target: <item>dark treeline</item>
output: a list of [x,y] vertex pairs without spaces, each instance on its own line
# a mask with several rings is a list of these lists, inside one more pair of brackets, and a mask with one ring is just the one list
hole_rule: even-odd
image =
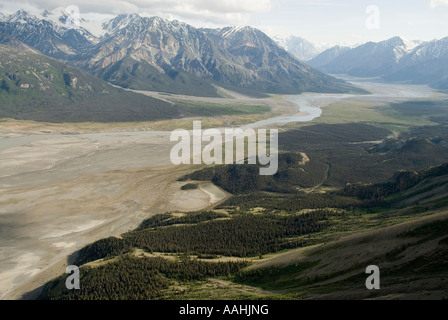
[[364,202],[360,200],[335,193],[307,193],[301,192],[297,194],[279,194],[263,192],[256,192],[252,193],[234,196],[227,200],[216,208],[238,207],[241,210],[247,210],[251,208],[258,207],[264,208],[268,211],[284,211],[292,213],[305,209],[345,208],[349,208],[355,206],[361,207],[366,206]]
[[[210,181],[233,194],[241,194],[262,191],[281,193],[296,193],[298,187],[309,188],[318,185],[340,188],[344,188],[348,183],[353,184],[362,183],[378,184],[388,180],[398,169],[405,170],[419,170],[445,162],[448,157],[448,128],[441,125],[433,127],[412,128],[409,133],[404,133],[398,138],[388,138],[390,131],[376,126],[360,123],[324,125],[323,124],[307,126],[299,129],[290,130],[279,134],[279,149],[285,152],[279,155],[279,165],[278,172],[273,176],[259,176],[259,165],[233,165],[209,167],[186,176],[180,180],[187,180]],[[310,160],[305,165],[301,163],[303,159],[299,152],[305,152]]]
[[391,104],[391,108],[397,111],[406,116],[411,117],[428,117],[432,121],[441,124],[448,124],[447,101],[408,101],[399,103]]
[[365,200],[369,200],[374,205],[385,205],[387,201],[386,198],[392,195],[409,189],[415,186],[422,181],[427,178],[440,176],[448,174],[448,163],[425,170],[415,171],[401,171],[394,175],[390,182],[370,185],[356,184],[346,186],[341,193],[342,195],[354,197]]
[[299,215],[259,214],[242,214],[234,215],[229,219],[220,219],[194,225],[180,225],[169,227],[160,227],[155,229],[141,230],[128,233],[123,236],[126,241],[136,247],[150,251],[195,254],[213,254],[244,257],[273,252],[298,246],[297,241],[286,238],[322,231],[328,224],[327,219],[336,213],[324,210],[319,210],[310,213]]
[[[78,265],[104,258],[108,258],[131,251],[134,248],[140,248],[150,252],[163,252],[168,253],[236,256],[245,257],[274,252],[284,249],[296,247],[300,245],[296,240],[290,239],[298,236],[321,231],[329,225],[328,219],[336,213],[326,210],[317,210],[306,214],[235,214],[227,219],[215,219],[195,224],[179,224],[165,225],[169,219],[149,218],[150,223],[143,223],[149,227],[145,229],[141,228],[124,234],[122,239],[112,237],[92,243],[81,250],[75,263]],[[159,226],[155,221],[160,221]]]
[[183,216],[179,217],[174,217],[170,214],[159,214],[145,220],[141,224],[136,230],[140,230],[172,225],[177,224],[194,224],[215,219],[227,217],[227,215],[225,214],[213,211],[204,211],[202,212],[189,213]]
[[345,124],[321,124],[306,126],[296,129],[279,133],[279,145],[282,150],[291,150],[309,152],[318,152],[332,150],[336,151],[349,145],[355,145],[362,142],[380,140],[386,139],[391,132],[388,130],[364,123],[349,123]]
[[[398,169],[405,170],[419,170],[445,162],[448,156],[448,129],[443,126],[414,128],[408,133],[403,133],[399,139],[388,139],[390,131],[370,125],[361,124],[314,125],[279,133],[279,140],[280,149],[286,152],[279,155],[279,165],[278,172],[272,176],[259,176],[259,165],[233,165],[208,167],[181,178],[183,180],[211,181],[218,186],[233,194],[242,194],[263,191],[279,193],[297,193],[298,188],[309,188],[320,185],[339,188],[343,188],[348,184],[366,183],[378,184],[388,180]],[[305,152],[310,160],[305,164],[301,163],[303,159],[299,152]]]
[[175,262],[162,258],[154,258],[126,256],[122,256],[117,259],[97,267],[91,267],[85,266],[80,269],[80,278],[81,288],[77,290],[67,290],[64,285],[67,274],[47,284],[38,299],[83,300],[119,300],[162,299],[166,289],[173,284],[173,280],[185,282],[204,279],[209,277],[228,276],[235,274],[242,268],[247,266],[248,262],[204,262],[190,259],[186,257],[180,262]]
[[300,163],[304,160],[300,154],[293,153],[279,154],[279,160],[278,170],[276,174],[272,176],[261,176],[259,172],[260,165],[230,165],[210,167],[197,171],[181,178],[180,180],[187,180],[210,181],[233,194],[239,194],[256,191],[263,191],[283,193],[297,193],[297,187],[311,187],[324,181],[327,167],[328,166],[320,161],[312,161],[304,165]]
[[74,264],[79,266],[91,261],[94,261],[100,259],[117,256],[128,252],[133,248],[128,242],[118,238],[113,237],[109,237],[104,239],[99,240],[81,249],[77,254]]
[[[80,265],[103,258],[115,258],[101,263],[95,267],[85,265],[81,268],[83,285],[81,291],[66,292],[63,282],[66,275],[48,285],[44,291],[43,298],[82,299],[142,299],[163,298],[167,289],[181,281],[197,280],[215,276],[236,275],[242,279],[239,270],[243,264],[220,264],[184,259],[180,262],[151,258],[140,258],[124,255],[138,248],[148,252],[176,253],[181,256],[196,255],[210,259],[219,255],[245,257],[260,255],[301,246],[303,237],[299,236],[322,231],[331,225],[332,218],[343,215],[327,208],[341,208],[381,206],[389,206],[388,200],[401,197],[400,193],[417,185],[425,179],[448,174],[448,164],[424,170],[420,168],[445,162],[448,155],[448,131],[430,127],[415,128],[398,139],[386,139],[390,131],[364,124],[309,126],[281,133],[279,139],[282,150],[293,150],[279,156],[279,171],[273,176],[259,176],[259,165],[237,165],[209,167],[186,176],[182,180],[211,181],[234,195],[219,207],[234,209],[233,213],[226,214],[209,211],[189,213],[179,217],[169,214],[156,215],[146,220],[135,230],[116,238],[112,237],[95,242],[79,251],[75,264]],[[248,282],[267,276],[274,277],[286,270],[282,269],[277,272],[270,270],[268,275],[256,271],[246,274]],[[302,188],[319,187],[336,187],[309,192],[303,192]],[[306,152],[311,161],[303,165],[302,156],[297,152]],[[257,207],[264,208],[256,214],[246,212]],[[303,209],[315,210],[305,214],[296,213]],[[444,247],[447,241],[445,237],[439,245]],[[385,139],[383,143],[371,142]],[[397,173],[397,167],[404,170]],[[419,139],[414,137],[417,131]]]
[[398,170],[419,170],[444,163],[448,157],[448,127],[442,125],[411,128],[410,132],[402,133],[398,139],[388,138],[390,131],[371,125],[359,123],[329,125],[325,124],[306,126],[299,129],[286,131],[279,134],[279,145],[281,150],[289,150],[293,152],[306,152],[311,161],[329,164],[328,176],[323,185],[342,188],[348,183],[378,184],[388,180]]
[[379,203],[384,202],[385,198],[395,193],[403,191],[408,189],[414,186],[419,182],[421,178],[417,172],[404,171],[397,174],[394,181],[379,184],[369,185],[355,184],[346,186],[342,192],[343,195],[355,197],[365,200],[369,200],[379,204]]

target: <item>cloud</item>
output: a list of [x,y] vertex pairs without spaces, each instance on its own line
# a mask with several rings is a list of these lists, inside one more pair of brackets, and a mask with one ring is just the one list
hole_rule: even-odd
[[203,0],[98,0],[94,1],[88,0],[17,0],[13,2],[16,3],[30,4],[39,9],[53,9],[59,7],[65,7],[71,5],[75,5],[79,7],[81,13],[122,14],[135,13],[146,13],[152,15],[159,15],[163,17],[171,17],[183,19],[195,19],[220,24],[240,24],[249,20],[251,14],[265,12],[269,12],[273,7],[272,0],[221,0],[217,1]]
[[431,0],[430,3],[430,8],[435,8],[441,6],[448,6],[448,0]]
[[309,6],[330,7],[347,7],[351,5],[345,1],[324,0],[289,0],[292,2],[297,5]]

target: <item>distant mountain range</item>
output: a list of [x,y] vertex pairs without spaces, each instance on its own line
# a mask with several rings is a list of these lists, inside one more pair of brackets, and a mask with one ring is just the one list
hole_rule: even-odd
[[378,77],[388,81],[396,81],[417,84],[427,84],[439,89],[448,89],[448,37],[440,40],[434,40],[429,42],[415,41],[408,41],[399,37],[395,37],[385,41],[379,42],[369,42],[354,48],[336,47],[331,48],[323,52],[308,62],[308,64],[324,72],[335,74],[346,74],[359,77]]
[[76,28],[67,24],[68,16],[63,8],[51,11],[31,12],[20,10],[13,14],[0,16],[0,32],[31,47],[51,57],[65,61],[71,65],[89,72],[113,84],[127,88],[206,96],[217,96],[216,85],[255,94],[265,93],[297,94],[305,91],[320,92],[365,92],[342,81],[318,71],[294,57],[261,31],[250,27],[231,27],[220,29],[199,29],[178,21],[171,21],[156,17],[142,17],[136,14],[122,15],[102,22],[81,20]]
[[63,7],[51,11],[29,12],[21,10],[9,15],[0,14],[0,43],[9,44],[16,40],[15,47],[19,43],[95,75],[110,83],[127,88],[206,96],[218,96],[216,85],[257,96],[261,93],[298,94],[305,91],[320,92],[364,92],[344,82],[326,74],[346,74],[359,77],[379,77],[384,80],[420,84],[428,84],[437,88],[448,89],[448,38],[429,42],[409,41],[396,37],[380,42],[370,42],[354,47],[335,46],[322,52],[322,48],[302,38],[294,36],[270,38],[259,30],[249,27],[229,27],[221,29],[200,29],[178,21],[172,21],[156,17],[142,17],[137,14],[123,15],[105,21],[89,21],[81,18],[75,27],[68,23],[69,17]]

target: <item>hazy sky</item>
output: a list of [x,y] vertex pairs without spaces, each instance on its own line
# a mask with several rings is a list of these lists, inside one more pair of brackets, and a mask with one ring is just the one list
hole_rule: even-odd
[[425,40],[439,39],[448,36],[448,0],[283,0],[182,0],[78,0],[28,0],[2,0],[0,6],[3,10],[14,11],[23,8],[28,10],[32,8],[49,9],[74,5],[80,8],[81,16],[91,13],[112,14],[137,12],[141,14],[156,15],[171,19],[178,19],[197,26],[217,27],[227,25],[250,25],[261,29],[270,35],[279,34],[294,34],[315,42],[352,44],[369,41],[380,41],[398,35],[408,39]]

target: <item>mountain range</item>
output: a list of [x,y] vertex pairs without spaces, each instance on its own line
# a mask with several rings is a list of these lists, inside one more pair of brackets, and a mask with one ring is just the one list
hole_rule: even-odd
[[273,40],[277,42],[280,46],[292,54],[297,58],[302,61],[308,61],[312,59],[325,50],[321,47],[307,40],[297,36],[292,35],[284,36],[277,35],[272,37]]
[[346,74],[358,77],[378,77],[387,81],[393,81],[416,84],[427,84],[440,89],[448,89],[448,37],[440,40],[435,40],[427,42],[405,40],[399,37],[393,38],[379,42],[369,42],[353,48],[335,47],[329,49],[323,52],[308,62],[312,66],[324,72],[332,74]]
[[261,31],[250,27],[230,27],[219,29],[199,29],[179,21],[172,21],[156,17],[142,17],[137,14],[119,15],[112,19],[99,22],[80,19],[78,25],[69,24],[69,17],[64,8],[59,8],[52,11],[32,12],[21,10],[13,14],[0,17],[0,32],[50,56],[95,75],[110,83],[127,88],[206,96],[218,96],[216,86],[220,86],[255,95],[263,93],[297,94],[305,91],[322,92],[364,92],[342,81],[318,71],[294,57]]
[[370,42],[354,47],[335,46],[319,53],[322,49],[306,40],[295,36],[270,38],[260,30],[250,27],[229,27],[217,29],[197,28],[177,20],[173,21],[156,17],[143,17],[137,14],[121,15],[102,21],[90,21],[81,18],[76,25],[71,24],[65,8],[59,8],[52,11],[28,12],[20,9],[17,13],[0,15],[0,43],[7,44],[14,42],[15,47],[24,46],[28,49],[32,49],[94,75],[108,82],[125,88],[204,96],[218,96],[217,87],[223,87],[255,96],[266,93],[297,94],[307,91],[316,92],[364,92],[327,74],[346,74],[358,77],[376,77],[389,81],[430,85],[436,88],[448,89],[448,38],[427,42],[406,40],[396,37],[380,42]]

